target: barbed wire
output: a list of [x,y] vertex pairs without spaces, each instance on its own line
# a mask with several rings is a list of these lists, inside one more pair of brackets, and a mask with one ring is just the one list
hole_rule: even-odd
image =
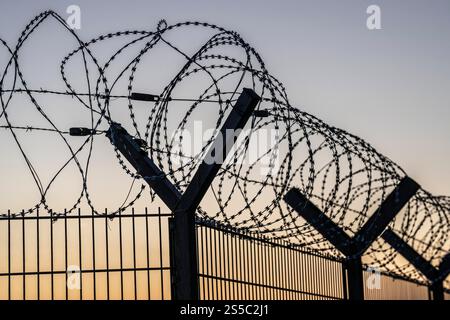
[[[257,108],[261,115],[252,117],[245,136],[238,141],[211,186],[207,198],[197,212],[199,218],[206,219],[231,227],[259,233],[274,239],[283,239],[293,244],[338,257],[339,252],[285,203],[282,197],[293,187],[297,188],[339,226],[352,236],[356,233],[406,174],[401,167],[380,153],[362,139],[330,125],[292,105],[282,83],[269,73],[261,56],[237,33],[209,23],[185,22],[169,25],[162,19],[153,31],[128,30],[101,35],[85,43],[54,11],[44,11],[28,23],[13,47],[0,38],[0,42],[10,56],[1,72],[0,89],[2,134],[8,133],[14,140],[40,193],[40,200],[34,206],[11,213],[2,213],[2,217],[30,214],[42,208],[56,219],[75,210],[85,201],[95,214],[103,214],[95,208],[89,190],[88,177],[94,138],[104,132],[112,122],[128,123],[133,136],[145,142],[149,156],[182,193],[214,140],[213,134],[195,154],[183,153],[179,146],[184,144],[183,137],[174,137],[170,128],[177,132],[185,130],[193,123],[205,104],[215,113],[207,120],[216,131],[220,128],[232,106],[244,87],[252,88],[262,99]],[[449,227],[450,197],[434,196],[421,188],[390,226],[422,255],[436,266],[449,249]],[[61,61],[59,70],[65,90],[37,89],[29,86],[23,72],[20,59],[24,45],[45,20],[53,20],[78,43]],[[136,78],[144,60],[150,60],[155,50],[167,50],[182,60],[173,63],[181,66],[159,93],[149,94],[147,119],[144,126],[137,121],[135,102],[133,98]],[[20,130],[33,134],[42,130],[52,135],[67,147],[69,157],[45,186],[18,136]],[[86,124],[90,132],[80,144],[73,148],[68,128],[59,128],[52,120],[39,100],[39,96],[58,96],[69,97],[89,111],[90,117]],[[47,195],[55,180],[69,165],[74,163],[82,179],[81,192],[66,212],[59,212],[48,203]],[[366,253],[367,263],[376,264],[387,271],[418,280],[423,278],[411,265],[400,260],[397,253],[379,238]],[[111,213],[111,218],[135,204],[147,188],[140,177],[115,148],[116,160],[132,182],[124,203]],[[17,125],[10,119],[15,95],[22,95],[28,99],[47,126]],[[276,132],[275,144],[251,163],[240,161],[252,152],[253,138],[263,130]],[[77,70],[85,75],[88,90],[79,93],[71,81],[67,65],[77,59],[83,64]],[[193,53],[176,44],[172,37],[208,33],[206,42],[200,43]],[[118,38],[126,41],[107,58],[94,55],[94,47]],[[128,117],[117,118],[111,111],[111,102],[116,100],[128,106]],[[83,149],[89,154],[83,163],[79,156]],[[126,64],[120,65],[115,62],[125,57]],[[261,167],[270,168],[261,175]],[[184,102],[184,110],[178,106]]]

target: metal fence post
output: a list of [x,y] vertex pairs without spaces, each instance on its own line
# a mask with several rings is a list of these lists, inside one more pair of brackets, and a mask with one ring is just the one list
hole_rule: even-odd
[[347,270],[348,295],[349,300],[364,300],[363,271],[361,257],[355,257],[353,258],[348,258],[344,263]]
[[444,299],[444,293],[443,282],[441,279],[440,281],[438,280],[431,284],[430,288],[432,295],[433,300],[443,301]]

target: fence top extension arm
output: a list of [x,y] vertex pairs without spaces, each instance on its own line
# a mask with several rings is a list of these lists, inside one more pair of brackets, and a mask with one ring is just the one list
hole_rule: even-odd
[[218,137],[210,147],[205,158],[196,171],[187,188],[183,194],[176,211],[183,212],[196,210],[212,182],[233,146],[235,141],[235,134],[230,134],[230,131],[235,132],[244,128],[260,100],[260,98],[252,89],[244,88],[220,130],[218,134]]
[[419,254],[409,245],[403,240],[392,230],[389,228],[383,233],[382,238],[408,261],[428,279],[432,282],[436,281],[439,277],[439,271],[433,266],[425,259]]
[[378,238],[395,216],[415,194],[420,187],[415,181],[406,176],[386,198],[375,213],[373,214],[353,238],[352,238],[329,218],[297,189],[293,188],[285,195],[284,200],[309,223],[340,251],[347,257],[362,255],[377,237]]
[[[131,135],[119,124],[113,122],[106,134],[112,143],[130,163],[163,201],[172,211],[183,211],[196,209],[211,183],[221,166],[222,162],[202,162],[183,195],[169,180],[167,177],[148,156]],[[210,159],[220,159],[225,160],[226,156],[232,147],[234,142],[234,135],[227,134],[227,130],[235,130],[242,129],[245,125],[258,104],[260,97],[251,89],[244,88],[242,92],[224,123],[219,133],[222,139],[218,139],[214,142],[209,151],[207,156]]]
[[382,233],[393,219],[416,193],[420,187],[414,180],[406,176],[400,182],[396,187],[386,198],[374,214],[372,214],[368,220],[355,235],[354,239],[358,244],[358,250],[362,253],[366,251],[370,246]]
[[309,223],[342,253],[346,256],[349,256],[353,254],[353,250],[351,248],[351,239],[346,232],[341,229],[316,206],[303,195],[296,187],[287,192],[284,198],[285,201]]
[[450,253],[447,253],[442,260],[439,266],[440,277],[443,279],[445,279],[450,273]]
[[119,124],[113,122],[106,134],[112,143],[121,153],[136,170],[139,175],[144,179],[162,200],[171,210],[175,209],[176,205],[181,197],[181,193],[176,188],[168,179],[166,176],[146,154],[132,136]]

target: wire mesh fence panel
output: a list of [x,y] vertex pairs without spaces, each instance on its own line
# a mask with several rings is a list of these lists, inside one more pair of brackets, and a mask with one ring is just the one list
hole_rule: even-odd
[[280,240],[268,240],[259,235],[227,229],[215,225],[198,223],[197,231],[198,259],[200,298],[206,300],[226,299],[247,300],[251,299],[256,300],[262,299],[279,300],[293,300],[344,299],[344,292],[342,266],[340,261],[299,249]]
[[[172,288],[171,279],[169,226],[167,221],[173,215],[159,211],[151,213],[146,209],[141,212],[132,211],[111,216],[105,210],[104,215],[87,214],[79,210],[74,214],[62,216],[55,220],[50,215],[41,215],[38,210],[36,214],[0,219],[0,299],[27,300],[56,300],[163,299],[171,299]],[[332,300],[347,299],[347,287],[341,261],[333,257],[323,256],[309,250],[301,249],[281,240],[269,239],[258,233],[252,233],[224,227],[216,223],[199,220],[196,225],[198,253],[197,261],[200,299],[205,300],[319,300],[328,299]],[[429,299],[428,286],[408,280],[396,278],[382,273],[378,275],[365,269],[364,274],[364,299]],[[444,298],[450,299],[447,291]]]
[[429,300],[429,287],[423,284],[413,282],[409,280],[401,279],[388,275],[365,270],[364,273],[364,296],[365,300]]
[[40,215],[39,211],[32,215],[20,216],[0,220],[0,299],[31,299],[35,300],[48,299],[88,300],[101,299],[170,299],[170,267],[168,255],[168,232],[167,219],[171,214],[151,213],[146,209],[141,214],[134,211],[118,214],[111,218],[105,210],[105,215],[84,214],[80,210],[75,214],[59,217],[56,221],[50,215]]

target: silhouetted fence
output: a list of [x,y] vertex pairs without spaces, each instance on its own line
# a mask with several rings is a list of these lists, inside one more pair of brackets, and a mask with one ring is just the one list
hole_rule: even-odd
[[[130,212],[110,217],[81,213],[68,215],[55,221],[47,215],[35,214],[0,220],[0,299],[172,299],[172,290],[170,272],[170,254],[169,219],[171,214],[158,212],[150,214],[146,208],[142,213]],[[342,261],[279,241],[270,240],[261,235],[230,229],[212,221],[197,220],[197,234],[200,299],[234,299],[241,300],[252,299],[287,300],[346,299],[349,295]],[[365,299],[429,299],[428,286],[381,273],[380,288],[371,289],[365,284]],[[372,274],[368,271],[364,271],[364,281]]]
[[[330,125],[292,105],[282,83],[269,73],[259,53],[237,33],[212,24],[188,21],[169,25],[162,19],[155,29],[109,33],[87,41],[79,41],[79,48],[71,47],[59,65],[63,80],[57,90],[37,81],[26,80],[20,70],[24,45],[47,19],[53,20],[72,36],[78,37],[54,11],[45,11],[33,18],[18,39],[14,52],[0,39],[11,56],[4,70],[13,81],[0,81],[0,94],[10,98],[2,99],[2,126],[17,149],[36,186],[37,202],[18,216],[0,212],[0,294],[7,299],[112,299],[191,299],[234,298],[307,299],[424,298],[425,287],[408,280],[395,280],[387,274],[382,277],[382,287],[371,293],[364,284],[363,257],[368,257],[382,268],[396,274],[432,283],[433,300],[444,300],[444,279],[450,275],[449,231],[450,221],[450,197],[435,196],[421,187],[398,165],[356,136]],[[144,193],[144,185],[137,189],[136,180],[144,182],[174,215],[169,224],[170,214],[120,214],[113,219],[74,211],[53,223],[50,216],[42,216],[34,209],[44,206],[50,211],[59,193],[53,194],[61,186],[54,181],[74,164],[83,178],[80,197],[69,207],[76,208],[82,203],[90,203],[91,185],[85,180],[92,164],[94,136],[110,146],[109,162],[117,163],[132,184],[122,208],[131,208]],[[47,163],[46,167],[59,167],[45,184],[33,163],[40,163],[42,158],[32,159],[25,145],[41,140],[40,133],[49,134],[50,150],[61,142],[67,163]],[[43,96],[58,98],[58,105],[71,102],[71,107],[91,110],[91,119],[73,128],[63,121],[57,127],[53,116],[39,102]],[[161,69],[175,75],[161,92],[136,92],[138,75],[147,74],[140,63],[150,53]],[[269,241],[259,235],[228,229],[206,221],[196,221],[199,215],[219,218],[236,227],[248,228],[283,239],[298,239],[302,246],[314,245],[318,252],[340,252],[346,263],[278,241]],[[200,120],[203,128],[213,129],[214,136],[198,144],[203,148],[192,153],[181,147],[188,138],[182,133]],[[114,38],[127,39],[123,47],[106,55],[112,58],[102,67],[96,62],[105,60],[90,49]],[[8,120],[23,116],[23,100],[16,96],[28,96],[31,108],[40,114],[43,126],[36,126],[32,123],[13,124]],[[203,32],[201,43],[194,41],[180,47],[170,35],[176,31]],[[89,85],[86,90],[77,91],[68,75],[83,70]],[[112,113],[110,107],[116,104],[128,104],[129,115]],[[203,105],[215,105],[212,115],[202,116]],[[271,140],[260,151],[260,133]],[[107,86],[110,74],[118,85],[113,90]],[[169,50],[161,55],[152,53],[161,45]],[[29,142],[16,138],[19,132],[31,136]],[[393,262],[401,256],[409,262],[400,266]],[[206,196],[211,203],[206,208],[198,207]],[[79,61],[81,68],[66,68]],[[183,85],[188,82],[192,84],[188,91]],[[172,60],[172,52],[182,61]]]

